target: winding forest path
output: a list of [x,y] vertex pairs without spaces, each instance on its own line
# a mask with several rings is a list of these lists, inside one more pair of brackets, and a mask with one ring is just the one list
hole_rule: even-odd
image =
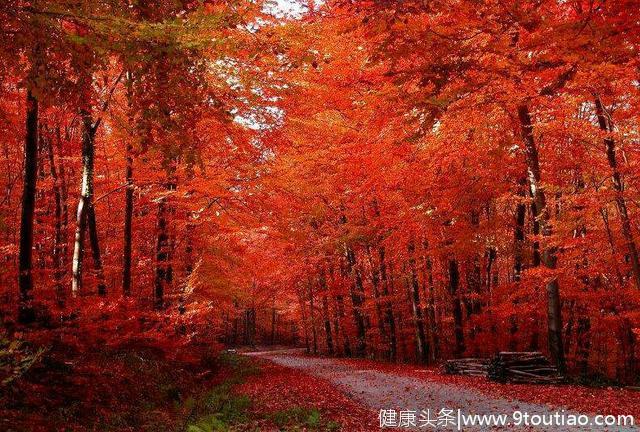
[[[455,414],[459,409],[463,415],[477,414],[482,415],[507,414],[507,422],[514,422],[513,412],[518,411],[531,415],[543,415],[549,418],[557,411],[549,406],[499,397],[490,397],[474,389],[453,384],[437,382],[426,377],[420,379],[396,374],[392,372],[360,368],[355,364],[331,358],[303,357],[300,350],[280,350],[278,351],[262,351],[245,353],[245,355],[266,359],[282,366],[303,371],[308,374],[328,381],[357,402],[377,412],[382,409],[409,410],[421,411],[429,409],[431,413],[430,418],[436,420],[438,411],[443,408],[453,410]],[[504,427],[464,426],[459,430],[495,430],[576,431],[638,431],[639,427],[605,426],[539,426],[517,427],[513,424]],[[446,427],[440,425],[436,428],[424,422],[420,424],[419,413],[416,417],[416,430],[457,430],[456,426],[450,425]],[[579,413],[567,410],[564,415],[578,415]],[[588,420],[594,421],[593,413]],[[412,428],[401,428],[398,430],[409,430]]]

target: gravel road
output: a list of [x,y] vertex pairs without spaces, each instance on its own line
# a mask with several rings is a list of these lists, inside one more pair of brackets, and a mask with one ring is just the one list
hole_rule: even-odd
[[[442,383],[431,380],[427,377],[420,379],[397,375],[389,372],[358,368],[357,366],[329,358],[320,358],[300,356],[295,350],[247,352],[246,355],[267,359],[279,365],[299,370],[319,378],[329,381],[351,398],[378,412],[382,409],[387,410],[396,410],[399,421],[400,410],[415,411],[415,427],[398,428],[397,430],[453,430],[476,431],[497,430],[574,431],[639,431],[638,427],[606,426],[570,426],[555,425],[523,426],[523,421],[516,425],[516,411],[528,414],[533,421],[535,416],[541,416],[549,422],[557,410],[548,406],[496,397],[490,397],[473,389],[451,384]],[[458,409],[463,416],[474,415],[507,414],[507,425],[498,427],[459,425]],[[437,416],[442,408],[453,411],[454,422],[446,425],[445,415]],[[566,410],[564,416],[576,416],[581,413]],[[589,420],[594,422],[594,414],[590,414]],[[429,416],[420,414],[429,409]],[[413,415],[409,414],[408,419],[411,424]]]

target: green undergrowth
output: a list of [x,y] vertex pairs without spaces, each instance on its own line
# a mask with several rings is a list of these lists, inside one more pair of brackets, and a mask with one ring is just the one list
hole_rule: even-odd
[[285,410],[275,412],[269,415],[271,421],[282,430],[291,431],[301,431],[305,430],[318,431],[336,431],[340,429],[340,425],[333,421],[325,421],[322,417],[320,411],[314,408],[293,407]]
[[131,347],[107,347],[81,352],[64,345],[54,345],[46,350],[26,343],[13,341],[0,337],[0,430],[10,432],[27,432],[50,430],[69,432],[91,431],[110,432],[132,431],[173,432],[255,431],[266,430],[327,432],[340,429],[338,425],[324,418],[318,409],[309,409],[295,406],[279,412],[264,412],[258,402],[238,392],[237,387],[251,377],[262,373],[255,361],[243,356],[218,352],[204,348],[186,360],[169,359],[158,349],[138,343]]
[[270,413],[258,413],[251,409],[253,404],[248,396],[234,393],[233,387],[243,383],[249,377],[260,373],[260,369],[246,357],[226,353],[220,356],[220,362],[229,372],[229,376],[221,383],[213,387],[198,399],[190,398],[184,402],[185,406],[191,413],[186,432],[251,431],[259,431],[261,427],[252,425],[262,424],[266,421],[273,424],[281,431],[310,431],[327,432],[336,431],[340,429],[339,423],[324,419],[318,409],[313,408],[293,407],[283,410]]

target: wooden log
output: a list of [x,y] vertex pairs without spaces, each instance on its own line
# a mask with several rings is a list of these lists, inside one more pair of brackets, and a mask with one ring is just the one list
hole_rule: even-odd
[[488,359],[474,358],[464,358],[462,359],[454,359],[446,361],[443,365],[443,369],[446,374],[466,375],[481,376],[486,375],[486,372],[488,364]]
[[548,361],[548,359],[538,352],[500,352],[490,360],[487,371],[489,379],[499,382],[528,383],[544,383],[549,384],[562,382],[563,378],[558,372],[557,368]]

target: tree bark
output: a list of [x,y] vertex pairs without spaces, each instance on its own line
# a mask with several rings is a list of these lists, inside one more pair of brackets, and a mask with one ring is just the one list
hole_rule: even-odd
[[37,178],[38,138],[38,100],[33,94],[31,88],[28,88],[26,98],[26,134],[24,150],[24,183],[22,199],[19,257],[19,275],[18,279],[20,296],[19,307],[19,321],[26,324],[34,321],[35,317],[32,301],[33,278],[32,273],[32,256],[35,202]]
[[[552,233],[544,190],[541,184],[541,174],[539,163],[538,150],[534,140],[532,123],[528,105],[522,103],[518,108],[518,115],[520,122],[522,137],[524,144],[531,193],[535,210],[536,221],[539,225],[543,237],[550,237]],[[560,371],[564,372],[566,368],[562,337],[561,303],[558,280],[554,275],[546,286],[548,345],[552,359]],[[544,244],[540,258],[542,265],[551,270],[556,269],[557,260],[555,247]]]
[[611,230],[609,222],[608,212],[606,207],[601,207],[600,212],[607,235],[608,242],[610,246],[615,269],[617,278],[619,284],[622,285],[624,281],[622,274],[618,265],[618,262],[616,258],[616,251],[615,242]]
[[333,340],[330,321],[328,301],[328,297],[327,293],[328,289],[325,272],[324,268],[321,268],[319,274],[319,282],[322,293],[322,310],[325,333],[325,336],[328,354],[333,355],[334,353]]
[[50,136],[46,142],[50,170],[50,174],[53,180],[53,185],[55,212],[55,226],[53,256],[55,286],[56,298],[59,307],[63,307],[65,302],[65,295],[63,282],[64,272],[64,256],[66,249],[65,245],[66,225],[66,203],[63,196],[61,181],[56,165],[53,147]]
[[169,225],[169,218],[173,213],[170,204],[170,194],[176,190],[177,185],[174,176],[176,168],[174,159],[168,161],[167,180],[165,188],[169,196],[164,196],[159,199],[158,204],[156,249],[156,265],[154,283],[154,308],[159,309],[164,308],[164,295],[173,282],[173,274],[172,255],[173,243],[171,239]]
[[393,309],[393,304],[390,298],[390,284],[388,279],[387,270],[385,248],[381,245],[378,250],[379,254],[379,259],[380,277],[382,284],[383,294],[386,300],[385,306],[385,320],[389,329],[389,357],[391,361],[395,361],[397,354],[397,341],[395,319]]
[[[621,221],[623,236],[627,245],[627,252],[631,266],[634,281],[636,288],[640,289],[640,262],[637,248],[633,234],[631,223],[624,194],[624,185],[622,177],[618,167],[616,152],[616,145],[615,141],[611,136],[607,136],[604,140],[607,158],[611,171],[613,187],[616,194],[615,199],[616,204]],[[601,130],[610,134],[614,131],[613,122],[604,107],[600,98],[596,96],[595,100],[596,110],[599,126]]]
[[353,314],[357,332],[356,347],[356,356],[360,357],[364,357],[366,353],[366,327],[365,318],[362,310],[364,302],[364,290],[361,272],[358,268],[356,254],[350,246],[345,246],[345,253],[347,261],[347,272],[351,275],[350,292],[353,308]]
[[428,322],[430,327],[429,335],[430,333],[431,355],[431,361],[435,361],[439,356],[439,342],[438,327],[436,322],[435,311],[434,286],[433,277],[433,268],[431,258],[427,255],[425,262],[427,277],[428,297],[426,310]]
[[305,348],[307,353],[310,353],[310,348],[308,331],[307,326],[307,318],[306,314],[305,299],[300,289],[298,292],[298,296],[301,312],[303,331],[305,342]]
[[164,306],[164,294],[170,278],[169,259],[169,244],[168,227],[166,205],[166,198],[162,197],[158,204],[157,228],[156,251],[156,266],[154,282],[154,307],[161,310]]
[[309,294],[311,326],[312,334],[313,354],[317,354],[317,334],[315,322],[315,305],[313,288],[313,284],[310,277],[308,283],[308,294]]
[[106,294],[106,288],[99,245],[95,212],[93,203],[94,195],[94,157],[95,153],[94,142],[97,124],[95,126],[88,110],[83,108],[81,114],[83,125],[82,148],[82,162],[83,166],[81,190],[76,216],[76,229],[74,246],[72,276],[72,295],[77,296],[82,288],[82,275],[85,231],[89,229],[90,242],[93,254],[94,266],[98,281],[98,292],[101,296]]
[[518,198],[519,200],[516,206],[516,216],[514,232],[514,267],[513,272],[514,281],[518,282],[521,280],[521,276],[523,269],[523,254],[525,235],[524,227],[527,208],[525,202],[525,190],[527,179],[524,177],[518,181]]
[[95,270],[98,281],[98,294],[102,296],[106,296],[106,287],[102,261],[97,228],[95,209],[93,202],[93,195],[90,199],[90,203],[87,209],[87,217],[88,221],[87,228],[88,226],[91,247]]
[[270,344],[274,346],[276,339],[276,324],[277,314],[276,310],[275,305],[272,307],[271,326],[271,331]]
[[367,244],[366,250],[369,266],[371,269],[371,280],[375,305],[376,319],[381,338],[384,344],[388,346],[388,336],[386,332],[384,319],[382,309],[380,294],[380,277],[379,268],[375,265],[371,251],[371,247]]
[[419,363],[427,363],[429,356],[429,347],[426,338],[422,309],[420,303],[419,284],[416,266],[415,253],[415,246],[412,240],[408,243],[409,263],[409,267],[411,275],[411,298],[414,323],[416,327],[416,345]]
[[464,333],[462,317],[462,306],[459,291],[459,282],[460,278],[458,262],[456,259],[449,259],[449,292],[452,298],[452,302],[454,323],[454,333],[455,337],[454,354],[455,357],[461,357],[465,351],[464,338]]
[[[126,161],[125,174],[126,187],[125,194],[125,214],[123,240],[123,275],[122,288],[124,296],[130,296],[132,291],[132,229],[134,198],[133,167],[133,148],[131,139],[127,140],[125,157]],[[133,127],[132,84],[132,78],[129,72],[127,94],[129,102],[129,117],[130,127]]]

